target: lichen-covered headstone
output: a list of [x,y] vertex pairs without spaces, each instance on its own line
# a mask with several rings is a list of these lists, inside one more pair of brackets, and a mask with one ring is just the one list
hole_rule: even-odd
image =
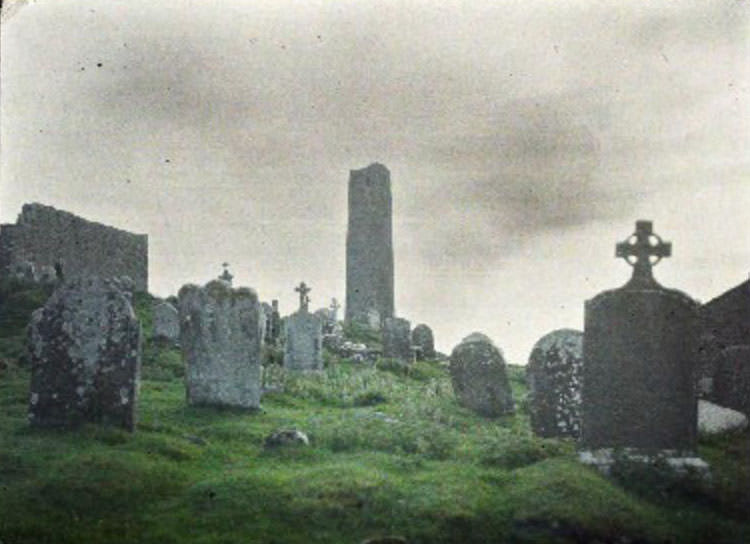
[[386,358],[396,359],[404,363],[412,363],[414,358],[411,346],[411,326],[409,321],[403,318],[391,317],[385,319],[382,332],[383,350],[383,357]]
[[713,364],[715,371],[713,382],[713,388],[710,398],[719,405],[737,410],[750,417],[750,346],[743,345],[741,346],[733,346],[722,350],[716,358]]
[[569,329],[562,329],[551,332],[540,339],[533,347],[526,370],[527,383],[529,388],[528,400],[532,431],[543,437],[578,437],[580,432],[581,377],[583,361],[583,332]]
[[202,287],[191,285],[182,286],[179,293],[180,342],[186,364],[187,399],[190,404],[203,405],[219,405],[246,408],[259,408],[261,393],[261,369],[262,313],[257,294],[250,288],[232,288],[224,280],[214,280]]
[[180,326],[179,328],[179,315],[178,311],[173,305],[168,302],[160,302],[153,307],[153,334],[154,338],[166,340],[176,343],[179,339]]
[[42,308],[34,311],[29,328],[29,347],[31,363],[31,377],[29,419],[32,426],[47,427],[73,427],[86,422],[103,423],[119,426],[132,431],[136,423],[136,404],[138,392],[141,360],[141,330],[127,294],[117,280],[88,276],[74,279],[59,286]]
[[479,333],[473,333],[461,341],[453,350],[450,359],[450,371],[454,393],[460,404],[486,417],[496,417],[513,412],[514,406],[510,384],[507,374],[506,364],[500,351],[486,335]]
[[425,324],[418,324],[412,332],[412,344],[419,348],[418,357],[420,359],[433,360],[436,355],[434,345],[434,340],[433,333],[430,327]]

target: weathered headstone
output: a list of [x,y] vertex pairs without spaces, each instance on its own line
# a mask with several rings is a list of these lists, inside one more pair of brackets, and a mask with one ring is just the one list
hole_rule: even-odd
[[168,302],[160,302],[153,307],[153,338],[175,342],[179,341],[180,328],[179,323],[179,314],[177,308]]
[[712,365],[715,369],[712,392],[710,398],[719,405],[739,411],[750,417],[750,346],[732,346],[721,351]]
[[31,363],[31,377],[29,419],[32,425],[42,427],[72,427],[87,422],[110,424],[134,431],[136,420],[136,404],[138,392],[141,360],[141,329],[130,302],[117,281],[93,276],[85,276],[73,279],[58,287],[42,308],[34,311],[29,328],[29,347]]
[[261,390],[261,368],[262,314],[257,295],[254,290],[247,288],[232,289],[225,281],[216,279],[201,287],[194,285],[186,285],[181,288],[179,294],[180,342],[186,364],[187,399],[190,404],[201,405],[220,405],[247,408],[257,408],[260,402]]
[[485,417],[496,417],[513,412],[514,404],[505,362],[500,351],[486,335],[479,333],[473,333],[461,341],[453,350],[450,359],[450,372],[454,392],[459,403]]
[[419,347],[418,355],[418,359],[434,360],[435,356],[434,340],[433,333],[430,327],[425,324],[418,324],[412,332],[412,345]]
[[309,298],[307,294],[311,291],[303,281],[295,290],[300,294],[300,307],[298,311],[286,318],[285,322],[284,367],[290,370],[319,370],[323,369],[322,354],[322,334],[320,318],[309,312]]
[[394,317],[385,318],[385,320],[382,332],[383,350],[383,357],[395,359],[405,363],[409,363],[413,362],[413,353],[411,347],[411,329],[410,322],[406,319]]
[[551,332],[540,339],[533,347],[526,370],[527,383],[529,388],[528,400],[532,431],[543,437],[578,437],[580,433],[581,419],[580,411],[581,399],[581,383],[583,360],[583,332],[569,329],[562,329]]
[[[348,199],[348,219],[346,265],[347,269],[346,288],[346,320],[380,328],[384,319],[394,315],[394,262],[392,242],[392,202],[389,171],[384,165],[376,163],[363,169],[350,171]],[[374,324],[373,315],[378,320]]]
[[625,258],[634,269],[632,279],[623,287],[601,293],[585,303],[584,359],[582,393],[582,425],[581,444],[585,451],[619,448],[648,452],[674,452],[674,458],[689,456],[695,447],[697,432],[697,401],[694,380],[696,354],[694,346],[698,330],[698,304],[686,294],[660,286],[653,278],[651,267],[662,258],[670,256],[671,247],[652,232],[651,221],[637,221],[635,233],[626,241],[617,245],[616,256]]

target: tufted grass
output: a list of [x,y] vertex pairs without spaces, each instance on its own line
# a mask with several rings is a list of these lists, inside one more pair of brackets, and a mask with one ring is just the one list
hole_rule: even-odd
[[[703,442],[699,453],[715,467],[712,485],[680,482],[653,471],[607,479],[576,462],[573,442],[538,438],[530,432],[527,415],[521,407],[514,415],[495,420],[483,419],[456,404],[446,369],[437,362],[421,362],[406,372],[387,362],[379,366],[361,365],[331,359],[324,373],[317,375],[290,375],[275,367],[274,382],[285,390],[265,395],[261,411],[254,412],[186,406],[183,384],[170,347],[152,345],[153,356],[144,365],[137,431],[132,434],[115,428],[88,426],[72,431],[33,430],[26,423],[28,368],[15,364],[0,369],[0,540],[3,544],[42,543],[357,543],[370,536],[393,534],[404,536],[410,543],[589,542],[692,543],[750,541],[750,432]],[[277,428],[297,428],[309,434],[310,447],[263,450],[264,438]],[[510,366],[511,382],[517,400],[525,394],[523,367]]]

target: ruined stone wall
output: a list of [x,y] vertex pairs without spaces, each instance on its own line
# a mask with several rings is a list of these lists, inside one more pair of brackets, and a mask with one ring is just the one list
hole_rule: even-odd
[[36,267],[61,265],[65,279],[86,274],[93,274],[105,277],[129,276],[135,283],[136,291],[148,291],[148,235],[139,235],[83,219],[71,213],[35,203],[24,205],[15,225],[0,225],[0,274],[6,274],[15,266],[25,262],[32,262]]
[[379,322],[382,327],[385,318],[394,316],[394,260],[392,242],[392,203],[390,183],[390,174],[387,168],[381,164],[375,163],[363,169],[351,171],[349,180],[347,250],[346,320],[367,324]]

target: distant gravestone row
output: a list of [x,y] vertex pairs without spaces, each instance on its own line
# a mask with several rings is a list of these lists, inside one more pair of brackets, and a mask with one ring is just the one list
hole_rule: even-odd
[[[547,334],[534,345],[527,366],[528,406],[533,432],[544,437],[569,437],[579,440],[581,460],[609,470],[616,450],[647,457],[664,456],[671,465],[704,469],[706,464],[695,456],[698,427],[697,376],[699,339],[705,343],[705,319],[697,302],[682,292],[660,286],[653,277],[652,266],[671,253],[671,246],[654,234],[650,221],[637,221],[635,232],[615,249],[633,268],[633,276],[625,286],[603,292],[585,303],[585,331],[562,329]],[[299,295],[299,310],[281,320],[276,299],[272,305],[261,303],[252,288],[233,288],[226,262],[222,275],[204,286],[186,285],[179,291],[178,308],[165,301],[153,306],[153,336],[180,345],[186,366],[187,399],[190,404],[259,408],[261,393],[261,348],[284,341],[284,367],[291,371],[315,371],[323,369],[322,350],[324,337],[331,348],[366,361],[371,355],[368,347],[344,341],[337,321],[338,301],[311,314],[309,288],[303,281],[295,290]],[[87,422],[103,422],[134,429],[141,356],[141,332],[132,307],[133,280],[80,276],[65,281],[57,274],[57,290],[31,320],[29,338],[32,371],[29,418],[34,426],[73,426]],[[449,367],[456,402],[486,417],[498,417],[514,412],[515,406],[505,361],[499,348],[484,334],[472,333],[452,350]],[[726,428],[730,421],[750,412],[750,345],[712,346],[710,399],[718,404],[703,403],[707,429]],[[432,330],[422,323],[412,330],[408,320],[394,316],[390,294],[375,304],[366,297],[357,299],[350,319],[382,331],[382,356],[405,363],[437,357]],[[388,171],[375,167],[356,175],[358,190],[373,184],[380,188],[381,205],[389,204]],[[367,267],[360,254],[355,262],[356,281],[363,281]],[[712,302],[711,325],[718,331],[716,309],[727,301]],[[735,327],[732,338],[744,338],[741,327]],[[18,274],[35,275],[32,267]]]

